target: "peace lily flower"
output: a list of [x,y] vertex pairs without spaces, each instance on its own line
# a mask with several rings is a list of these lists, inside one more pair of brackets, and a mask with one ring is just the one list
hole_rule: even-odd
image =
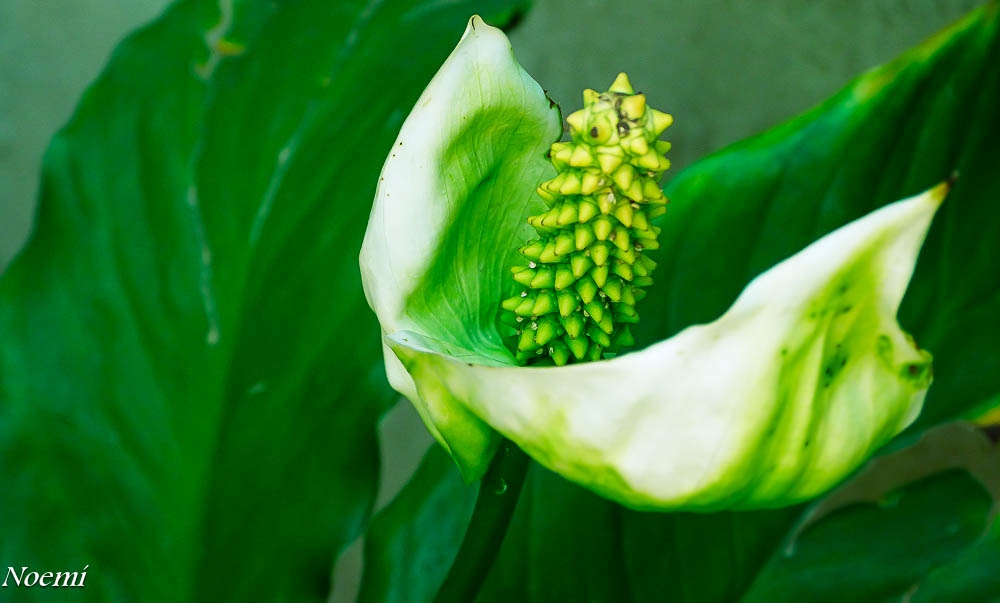
[[[780,506],[818,495],[842,479],[919,414],[931,377],[931,357],[898,327],[896,315],[932,217],[947,191],[946,185],[884,207],[820,239],[751,281],[726,313],[710,324],[695,326],[643,350],[585,364],[523,367],[504,343],[499,307],[525,289],[510,277],[528,262],[517,250],[537,236],[527,220],[548,210],[535,188],[557,175],[545,156],[562,131],[559,111],[516,61],[505,34],[474,16],[459,44],[426,89],[404,124],[383,169],[361,254],[361,267],[366,296],[383,329],[386,371],[393,387],[412,402],[431,433],[453,458],[467,480],[479,479],[486,469],[503,434],[546,467],[615,501],[640,509],[705,509]],[[657,312],[655,299],[643,303],[644,312]]]

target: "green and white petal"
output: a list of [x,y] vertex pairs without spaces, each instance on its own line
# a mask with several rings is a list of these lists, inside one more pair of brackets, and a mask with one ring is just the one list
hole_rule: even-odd
[[[930,223],[948,188],[943,185],[916,197],[891,204],[830,234],[754,279],[722,317],[710,324],[692,327],[645,350],[606,361],[555,368],[516,368],[485,365],[448,355],[447,344],[426,331],[390,334],[386,339],[414,380],[418,396],[428,406],[467,410],[506,436],[547,467],[614,500],[639,509],[688,509],[749,508],[787,505],[815,496],[837,483],[918,415],[931,380],[931,357],[900,329],[895,317]],[[645,312],[657,311],[649,300]]]
[[[525,219],[544,205],[534,192],[539,183],[553,174],[544,154],[561,133],[561,117],[540,86],[519,66],[504,33],[473,16],[462,39],[417,102],[407,118],[383,168],[360,259],[366,298],[377,315],[385,335],[406,329],[435,337],[444,350],[456,357],[472,354],[480,363],[514,364],[495,325],[499,300],[514,293],[508,270],[517,259],[517,248],[533,234]],[[412,401],[436,439],[448,449],[467,475],[477,474],[498,439],[491,428],[461,406],[419,399],[413,380],[386,347],[386,366],[391,385]]]

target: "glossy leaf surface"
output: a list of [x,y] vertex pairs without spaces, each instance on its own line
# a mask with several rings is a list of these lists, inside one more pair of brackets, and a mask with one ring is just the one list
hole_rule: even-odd
[[[126,601],[324,600],[335,556],[364,526],[377,482],[376,419],[393,397],[384,382],[377,325],[366,308],[357,271],[357,257],[379,170],[402,118],[449,51],[473,9],[502,23],[524,7],[519,2],[349,2],[180,2],[122,44],[46,154],[39,214],[31,240],[0,282],[0,565],[55,571],[89,569],[85,588],[63,593],[69,600]],[[18,591],[20,601],[46,597],[47,590]]]

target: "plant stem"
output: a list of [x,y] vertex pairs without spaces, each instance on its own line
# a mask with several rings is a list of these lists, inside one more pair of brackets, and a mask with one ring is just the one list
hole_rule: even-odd
[[531,459],[513,443],[505,438],[501,443],[483,479],[471,520],[457,555],[435,599],[435,603],[469,603],[475,599],[494,561],[502,543],[518,500],[529,464]]

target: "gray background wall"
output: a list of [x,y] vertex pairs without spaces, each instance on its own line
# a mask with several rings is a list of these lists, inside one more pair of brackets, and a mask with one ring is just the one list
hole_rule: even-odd
[[[663,0],[536,0],[536,7],[511,36],[518,58],[568,113],[580,105],[580,91],[586,87],[604,89],[620,70],[628,71],[636,87],[646,92],[653,106],[674,114],[677,124],[670,130],[675,170],[714,150],[773,125],[823,100],[859,72],[889,59],[981,3],[974,0]],[[116,42],[131,29],[155,16],[167,4],[159,0],[41,2],[37,0],[5,0],[0,3],[0,272],[26,238],[34,208],[40,159],[49,138],[68,117],[85,86],[96,76]],[[383,426],[386,465],[379,502],[389,501],[416,465],[430,440],[406,403],[390,413]],[[336,600],[351,600],[360,564],[360,546],[354,546],[338,569]]]

